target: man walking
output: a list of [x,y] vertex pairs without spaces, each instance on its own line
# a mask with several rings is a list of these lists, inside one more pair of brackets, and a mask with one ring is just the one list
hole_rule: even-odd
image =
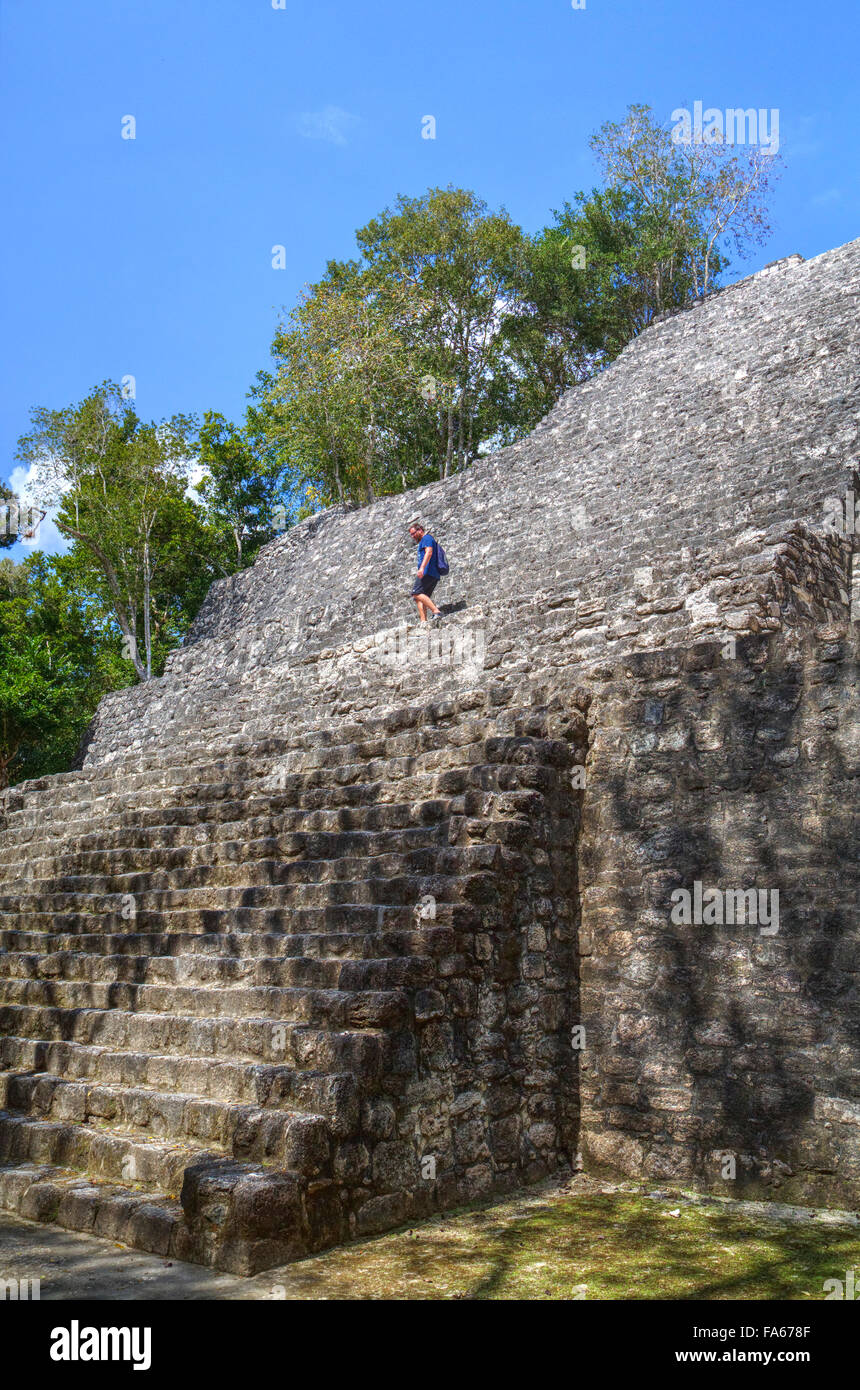
[[441,576],[437,561],[437,542],[417,521],[409,525],[409,535],[418,546],[418,569],[411,593],[416,605],[422,623],[427,621],[429,615],[432,620],[438,621],[442,616],[441,612],[432,599],[433,592]]

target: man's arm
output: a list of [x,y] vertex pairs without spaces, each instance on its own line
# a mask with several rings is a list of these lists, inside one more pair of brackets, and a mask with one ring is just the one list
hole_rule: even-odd
[[423,559],[418,569],[417,575],[419,578],[424,576],[424,574],[429,563],[430,556],[432,552],[432,546],[429,545],[423,548]]

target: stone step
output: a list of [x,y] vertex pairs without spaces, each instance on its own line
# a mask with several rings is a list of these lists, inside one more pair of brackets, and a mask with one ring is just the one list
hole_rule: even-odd
[[349,1234],[344,1218],[338,1214],[335,1183],[320,1179],[309,1182],[298,1175],[214,1156],[195,1154],[181,1176],[181,1198],[135,1183],[120,1184],[88,1172],[85,1178],[70,1165],[60,1166],[43,1161],[11,1161],[0,1165],[0,1206],[28,1219],[94,1235],[166,1258],[198,1263],[246,1277],[329,1245]]
[[[344,829],[382,830],[427,823],[444,818],[449,797],[460,795],[468,786],[505,789],[519,781],[507,768],[483,769],[478,765],[467,773],[455,770],[430,776],[421,787],[414,782],[395,784],[365,783],[329,788],[311,788],[302,798],[286,792],[246,793],[241,787],[226,789],[223,798],[165,804],[156,799],[106,807],[98,817],[88,805],[72,801],[50,813],[70,836],[92,832],[96,823],[108,831],[132,826],[153,827],[176,825],[208,826],[226,822],[240,822],[266,814],[276,832],[315,829],[334,831]],[[3,846],[25,845],[46,832],[46,814],[33,807],[9,819],[1,837]],[[436,807],[421,817],[416,806]]]
[[180,1190],[185,1170],[191,1162],[225,1157],[221,1153],[190,1143],[177,1143],[119,1131],[108,1127],[39,1119],[18,1112],[0,1111],[0,1163],[13,1164],[24,1162],[55,1165],[85,1172],[95,1177],[124,1182],[131,1181],[176,1195]]
[[113,804],[146,804],[148,800],[198,801],[219,800],[230,794],[230,789],[252,792],[280,790],[297,793],[329,785],[362,782],[396,782],[408,777],[426,776],[487,761],[485,737],[463,746],[429,748],[415,753],[389,753],[360,757],[361,750],[353,746],[331,751],[327,762],[319,755],[292,756],[288,761],[257,758],[226,767],[212,760],[162,773],[105,775],[96,781],[72,785],[49,786],[28,793],[29,808],[45,814],[64,805],[88,805],[97,811]]
[[392,802],[402,798],[407,785],[413,801],[433,797],[459,769],[451,768],[396,777],[384,776],[369,779],[365,765],[357,765],[337,781],[320,777],[279,781],[275,778],[271,787],[238,781],[190,785],[186,788],[171,788],[169,795],[157,787],[142,788],[135,797],[130,794],[92,798],[81,795],[57,799],[44,806],[30,797],[21,810],[5,816],[5,831],[41,827],[49,817],[64,823],[68,820],[88,820],[91,829],[94,823],[110,823],[127,814],[135,818],[149,810],[193,808],[199,821],[224,819],[224,808],[238,803],[250,810],[304,811],[325,808],[367,805],[377,801]]
[[[45,925],[42,931],[0,929],[0,973],[3,953],[33,955],[73,952],[103,956],[177,957],[187,955],[226,957],[235,961],[249,961],[259,957],[290,958],[348,957],[352,959],[376,959],[388,956],[442,956],[455,950],[456,936],[450,928],[428,922],[419,930],[371,930],[377,923],[377,913],[369,908],[365,930],[287,933],[244,931],[216,933],[191,932],[131,933],[59,932],[55,930],[56,918],[50,914],[44,914]],[[405,920],[412,921],[415,914],[409,911]]]
[[387,1045],[385,1033],[364,1023],[336,1029],[276,1018],[226,1017],[135,1012],[91,1007],[68,1009],[52,1004],[29,1004],[0,1002],[0,1031],[36,1041],[68,1041],[126,1051],[177,1056],[197,1056],[281,1065],[304,1070],[352,1071],[371,1082],[380,1076]]
[[488,901],[496,875],[492,872],[465,872],[460,875],[430,874],[404,874],[388,877],[271,884],[264,886],[213,886],[204,884],[193,888],[154,889],[147,891],[113,890],[99,893],[74,892],[0,893],[0,924],[4,925],[1,915],[19,913],[90,914],[94,917],[131,912],[131,905],[124,900],[132,895],[135,912],[214,909],[225,911],[247,907],[294,909],[332,905],[373,905],[404,906],[417,903],[422,895],[431,894],[441,902]]
[[0,1039],[0,1070],[18,1073],[50,1073],[68,1080],[88,1080],[101,1084],[129,1087],[141,1086],[173,1094],[190,1093],[202,1098],[263,1107],[273,1105],[325,1115],[334,1135],[350,1134],[356,1127],[355,1105],[362,1079],[344,1071],[299,1071],[290,1067],[212,1058],[124,1051],[67,1041],[49,1041],[8,1035]]
[[0,1207],[27,1219],[101,1237],[164,1257],[177,1254],[176,1233],[184,1227],[184,1217],[180,1201],[163,1193],[145,1192],[138,1188],[84,1178],[73,1170],[35,1163],[0,1164]]
[[[0,929],[79,936],[100,928],[112,934],[152,934],[158,936],[251,933],[277,934],[287,938],[309,932],[319,934],[391,928],[405,929],[416,925],[416,902],[412,900],[406,905],[334,903],[308,907],[233,907],[192,909],[166,908],[136,911],[136,915],[123,917],[118,904],[111,904],[111,910],[57,913],[52,911],[36,912],[29,905],[0,914]],[[466,903],[449,903],[437,898],[435,904],[436,919],[445,925],[468,931],[476,928],[475,908]]]
[[101,955],[78,951],[54,952],[46,954],[0,953],[0,999],[8,979],[120,984],[216,985],[295,986],[351,991],[396,988],[419,988],[430,983],[436,972],[435,962],[426,957],[340,958],[295,956],[243,958],[198,954],[157,956]]
[[[109,1125],[113,1135],[208,1147],[243,1161],[265,1162],[313,1177],[330,1175],[331,1139],[327,1119],[317,1114],[244,1104],[182,1092],[172,1093],[146,1087],[66,1078],[48,1073],[0,1072],[0,1110],[5,1114],[96,1129]],[[359,1096],[354,1082],[351,1087],[331,1088],[332,1099],[338,1107],[337,1120],[343,1134],[356,1133],[359,1123]],[[136,1178],[136,1173],[123,1170],[110,1176]],[[2,1152],[2,1125],[0,1121],[0,1158],[10,1156]]]
[[[171,781],[141,772],[137,785],[125,775],[105,775],[99,781],[31,787],[18,806],[12,798],[7,800],[6,820],[9,825],[85,806],[97,817],[124,807],[144,807],[163,804],[166,799],[178,804],[220,802],[257,791],[269,794],[278,791],[294,796],[300,806],[316,792],[343,791],[351,787],[395,784],[405,779],[430,788],[434,779],[447,772],[476,766],[506,763],[514,753],[516,760],[540,762],[570,755],[567,742],[495,735],[462,745],[432,749],[420,756],[402,755],[314,767],[302,772],[275,765],[260,768],[253,777],[233,771],[230,777],[219,776],[220,768],[212,763],[190,766],[184,779]],[[354,756],[354,747],[348,746],[344,753]]]
[[[268,730],[264,740],[239,730],[219,733],[219,748],[223,750],[222,760],[262,753],[278,756],[296,749],[339,747],[352,743],[363,744],[373,739],[401,736],[406,731],[414,730],[435,738],[454,721],[460,724],[472,717],[485,726],[489,722],[505,726],[520,718],[534,723],[536,715],[534,709],[485,711],[486,697],[482,690],[463,692],[453,704],[450,700],[415,703],[401,702],[396,710],[359,721],[332,717],[330,709],[314,714],[298,703],[304,717],[292,720],[278,733]],[[208,737],[200,735],[193,722],[189,726],[192,735],[176,744],[154,743],[134,752],[124,751],[121,757],[99,766],[100,773],[111,772],[117,767],[128,773],[155,771],[194,761],[211,762],[212,743]],[[63,784],[71,784],[91,779],[92,767],[60,775]],[[55,782],[53,777],[33,780],[25,784],[28,789],[39,790]],[[291,713],[296,707],[296,701],[284,703]],[[239,697],[237,707],[250,704]]]
[[[28,856],[25,872],[7,876],[2,885],[7,892],[80,891],[93,893],[134,892],[143,884],[156,888],[190,888],[202,883],[230,885],[238,881],[249,886],[298,881],[308,882],[363,877],[362,869],[368,868],[374,877],[403,873],[454,872],[491,866],[498,853],[484,846],[451,846],[451,831],[443,825],[425,835],[431,843],[415,844],[415,836],[400,846],[392,836],[393,849],[375,855],[343,852],[323,857],[307,857],[305,851],[315,837],[298,837],[284,841],[278,858],[253,852],[266,847],[271,851],[271,841],[251,842],[245,854],[240,843],[231,844],[229,854],[203,846],[194,851],[195,862],[189,865],[158,864],[155,850],[151,866],[141,865],[128,852],[117,855],[111,873],[94,872],[72,852],[53,861],[66,872],[44,876]],[[169,859],[169,853],[161,852],[164,859]]]
[[112,874],[132,867],[142,870],[189,867],[201,864],[269,859],[290,860],[298,858],[321,860],[353,855],[368,859],[391,853],[427,848],[448,842],[443,824],[409,826],[380,832],[355,830],[334,832],[292,831],[286,834],[255,834],[255,821],[212,825],[212,835],[206,835],[197,827],[154,827],[145,834],[135,828],[93,833],[79,837],[64,836],[61,843],[56,838],[28,841],[25,860],[11,847],[0,848],[0,873],[7,869],[11,878],[26,876],[42,878],[58,873],[72,859],[79,865],[79,872]]
[[2,982],[2,1007],[16,1004],[54,1007],[67,1011],[88,1009],[165,1015],[169,1017],[200,1017],[236,1020],[264,1017],[282,1023],[301,1023],[329,1028],[395,1028],[404,1024],[409,1016],[409,1001],[403,990],[344,990],[291,987],[236,985],[222,988],[181,985],[111,983],[34,979],[7,979]]
[[[454,813],[463,796],[545,785],[550,774],[540,766],[478,767],[441,774],[434,794],[423,800],[413,785],[392,790],[378,787],[349,789],[349,803],[337,794],[331,796],[335,804],[296,808],[289,797],[278,793],[248,796],[204,805],[137,807],[104,822],[103,828],[94,833],[92,816],[81,810],[76,817],[73,807],[62,819],[63,833],[71,839],[90,834],[136,836],[142,831],[167,844],[171,830],[220,838],[244,839],[246,826],[263,827],[271,834],[359,831],[371,833],[432,826]],[[36,815],[28,826],[17,822],[0,832],[0,845],[8,849],[20,847],[23,859],[27,844],[45,845],[46,819]],[[408,789],[410,800],[398,799]]]
[[[153,841],[156,845],[199,844],[296,835],[309,836],[346,833],[377,834],[419,831],[439,824],[447,812],[448,801],[431,800],[429,813],[420,802],[381,802],[370,805],[332,809],[300,810],[284,805],[286,798],[275,796],[242,799],[219,806],[219,819],[203,815],[199,808],[165,806],[117,818],[94,832],[91,818],[70,816],[63,821],[64,834],[74,846],[86,836],[98,848],[150,847]],[[58,843],[41,819],[26,827],[14,827],[0,832],[0,845],[11,854],[12,863],[20,863],[33,846],[35,853]]]
[[[0,837],[0,1033],[0,1162],[22,1170],[49,1164],[67,1186],[85,1172],[90,1198],[77,1204],[89,1222],[101,1210],[98,1183],[149,1190],[151,1208],[167,1203],[157,1222],[166,1248],[219,1267],[261,1268],[378,1225],[391,1205],[390,1185],[412,1180],[415,1138],[396,1127],[401,1096],[419,1067],[415,1012],[425,1021],[445,995],[429,993],[436,976],[467,976],[484,905],[497,900],[504,876],[524,872],[521,844],[571,761],[571,741],[549,738],[539,715],[452,720],[455,703],[433,710],[445,726],[418,727],[421,711],[364,726],[330,717],[325,728],[293,730],[286,741],[246,741],[215,761],[198,725],[178,756],[132,771],[123,756],[96,777],[47,780],[5,800]],[[28,1180],[33,1205],[60,1214],[57,1179]],[[465,1030],[476,1000],[467,986],[450,997]],[[181,1212],[169,1205],[181,1190]]]
[[98,895],[155,892],[183,891],[203,887],[258,887],[345,881],[354,881],[367,875],[376,878],[408,874],[455,873],[461,868],[492,866],[499,850],[481,846],[460,848],[436,846],[371,857],[344,856],[328,859],[238,859],[176,868],[127,866],[108,875],[85,872],[73,855],[65,860],[65,873],[46,877],[36,875],[4,879],[3,901],[15,892],[23,897],[36,897],[46,893],[70,893]]
[[[227,735],[219,739],[220,755],[213,756],[211,740],[194,734],[175,745],[155,745],[131,754],[126,754],[99,766],[97,772],[91,767],[31,780],[11,790],[9,800],[16,805],[22,791],[30,798],[66,789],[75,794],[98,794],[123,784],[137,788],[141,778],[150,785],[168,787],[192,780],[198,771],[207,772],[209,781],[217,773],[255,776],[261,768],[266,772],[273,759],[305,754],[311,758],[314,748],[326,746],[325,732],[319,731],[312,737],[300,723],[292,734],[254,738]],[[331,725],[338,731],[330,743],[332,747],[348,747],[351,741],[344,728]],[[353,726],[353,733],[364,742],[371,739],[372,729]]]

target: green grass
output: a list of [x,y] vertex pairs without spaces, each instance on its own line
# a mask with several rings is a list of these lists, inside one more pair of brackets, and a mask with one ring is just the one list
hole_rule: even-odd
[[438,1217],[412,1229],[331,1251],[279,1273],[290,1297],[431,1299],[438,1298],[558,1300],[584,1296],[587,1300],[741,1299],[822,1300],[826,1278],[844,1278],[846,1270],[860,1265],[860,1226],[827,1222],[813,1216],[795,1220],[768,1215],[762,1205],[709,1200],[673,1192],[654,1199],[627,1186],[615,1189],[577,1179],[565,1189],[543,1190],[490,1206]]

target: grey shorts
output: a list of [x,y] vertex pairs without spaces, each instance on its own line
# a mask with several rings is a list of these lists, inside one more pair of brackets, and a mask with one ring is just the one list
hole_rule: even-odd
[[438,577],[425,576],[416,578],[411,591],[413,597],[420,594],[431,598],[438,581]]

